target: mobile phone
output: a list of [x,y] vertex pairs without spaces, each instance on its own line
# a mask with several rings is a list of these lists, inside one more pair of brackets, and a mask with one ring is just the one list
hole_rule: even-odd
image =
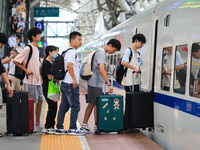
[[11,54],[10,57],[11,59],[13,56],[13,54]]

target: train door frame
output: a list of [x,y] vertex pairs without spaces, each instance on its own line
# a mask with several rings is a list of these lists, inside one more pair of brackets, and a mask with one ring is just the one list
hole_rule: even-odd
[[158,30],[158,19],[156,19],[154,25],[154,44],[153,42],[154,45],[153,46],[154,50],[153,48],[154,53],[153,60],[153,69],[152,84],[152,90],[151,88],[152,92],[154,92],[155,80],[155,76],[156,72],[155,67],[156,69],[156,60],[157,48],[157,44]]

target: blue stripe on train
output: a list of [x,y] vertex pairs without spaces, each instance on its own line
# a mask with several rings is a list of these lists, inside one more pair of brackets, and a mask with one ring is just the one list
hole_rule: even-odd
[[[164,105],[168,107],[170,107],[189,114],[197,117],[200,117],[200,103],[193,102],[186,100],[174,97],[159,93],[154,93],[154,102]],[[113,82],[113,86],[118,88],[124,90],[124,87],[115,81]]]
[[193,115],[197,117],[200,117],[200,103],[193,102],[186,100],[170,96],[169,96],[162,94],[158,93],[154,93],[154,101],[160,104],[170,107],[174,109],[176,109],[180,111],[182,111],[191,115]]

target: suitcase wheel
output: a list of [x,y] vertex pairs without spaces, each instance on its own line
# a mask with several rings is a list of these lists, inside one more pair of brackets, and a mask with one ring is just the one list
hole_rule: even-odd
[[29,136],[29,133],[25,133],[25,136]]
[[100,135],[101,134],[101,130],[96,130],[95,134]]
[[118,134],[123,134],[123,130],[121,128],[118,132]]
[[29,133],[32,134],[33,134],[33,129],[29,130]]
[[152,130],[153,132],[153,128],[151,127],[147,130],[151,132]]

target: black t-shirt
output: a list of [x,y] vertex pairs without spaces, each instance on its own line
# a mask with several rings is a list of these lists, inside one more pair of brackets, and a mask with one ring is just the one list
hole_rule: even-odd
[[48,82],[50,81],[47,76],[47,74],[51,74],[51,69],[50,71],[52,64],[52,63],[47,60],[44,60],[43,62],[42,69],[43,83],[43,93],[45,97],[47,97],[48,87]]
[[2,60],[0,58],[0,75],[5,72],[5,69],[3,65],[2,64]]

